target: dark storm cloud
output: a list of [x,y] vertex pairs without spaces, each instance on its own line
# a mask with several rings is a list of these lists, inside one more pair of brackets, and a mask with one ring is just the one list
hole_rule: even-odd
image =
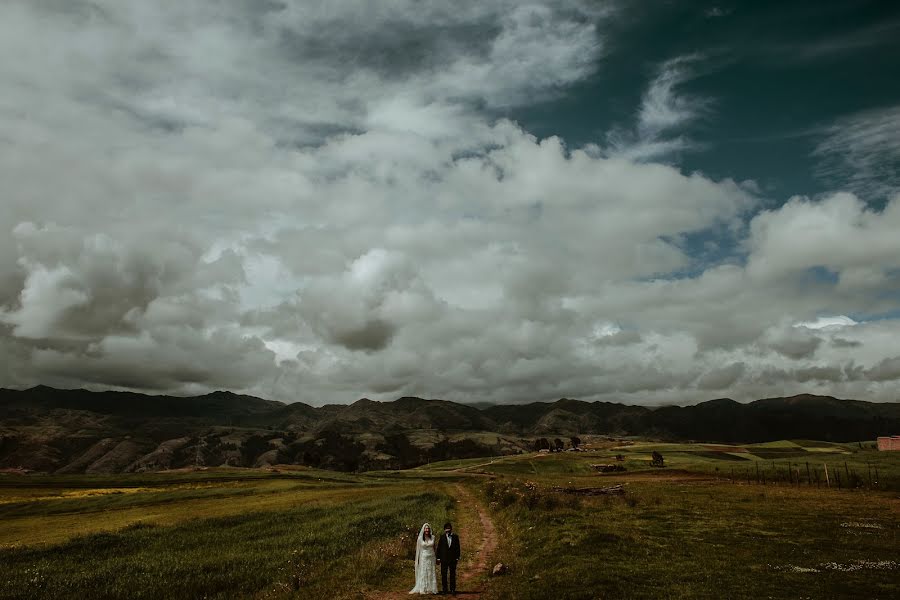
[[330,341],[352,350],[379,350],[384,348],[394,335],[395,327],[381,319],[374,319],[365,322],[356,328],[347,328],[330,333]]
[[900,379],[900,357],[894,357],[892,358],[886,358],[882,360],[873,367],[864,373],[870,380],[877,381],[890,381]]
[[822,339],[814,334],[798,329],[792,329],[771,342],[770,347],[781,354],[792,359],[798,359],[811,357],[822,343]]
[[831,342],[833,346],[840,348],[853,348],[861,346],[863,344],[859,341],[853,340],[848,340],[838,337],[834,337]]
[[823,367],[816,366],[794,370],[791,379],[798,381],[802,383],[810,381],[819,381],[838,382],[845,378],[845,372],[839,366],[833,366]]
[[746,370],[746,365],[742,362],[739,362],[705,373],[697,380],[696,385],[700,390],[714,390],[727,389],[739,379],[743,375]]
[[220,387],[243,388],[247,382],[274,378],[277,374],[273,361],[273,353],[267,350],[260,339],[242,337],[226,332],[218,332],[208,336],[197,330],[181,328],[177,330],[168,329],[136,338],[110,337],[82,352],[63,352],[42,348],[36,349],[32,356],[33,367],[50,380],[65,386],[82,383],[160,391],[178,389],[188,390]]

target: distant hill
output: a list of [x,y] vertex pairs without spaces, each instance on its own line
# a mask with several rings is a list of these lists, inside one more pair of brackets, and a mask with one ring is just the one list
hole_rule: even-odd
[[871,439],[900,429],[900,403],[875,403],[853,400],[843,400],[825,396],[800,395],[792,397],[764,399],[745,404],[728,399],[713,400],[688,407],[664,407],[648,413],[642,418],[640,428],[643,435],[654,435],[679,440],[688,439],[727,442],[762,442],[783,439],[812,439],[837,442]]
[[0,389],[0,468],[22,468],[41,472],[101,473],[160,470],[190,466],[262,466],[280,463],[294,463],[343,470],[411,467],[429,461],[513,453],[532,448],[533,438],[594,434],[617,436],[642,436],[674,441],[761,442],[782,439],[813,439],[836,442],[863,440],[900,432],[900,404],[868,402],[807,395],[759,400],[745,404],[728,399],[711,400],[693,406],[652,408],[604,402],[587,402],[571,399],[515,405],[471,405],[406,396],[390,403],[362,399],[352,404],[314,407],[301,403],[287,404],[222,391],[195,397],[154,396],[125,392],[96,392],[38,387],[21,391]]
[[496,405],[483,410],[484,414],[495,422],[499,431],[534,434],[567,434],[588,433],[618,435],[640,435],[640,420],[653,411],[647,407],[601,402],[587,402],[569,399],[561,399],[551,403],[539,402],[520,405]]

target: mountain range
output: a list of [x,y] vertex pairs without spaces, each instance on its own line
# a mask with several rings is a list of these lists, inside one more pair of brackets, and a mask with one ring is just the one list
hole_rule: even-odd
[[153,396],[129,392],[66,390],[40,386],[25,390],[0,389],[0,468],[55,473],[113,473],[224,465],[254,467],[288,463],[351,471],[384,468],[406,468],[430,461],[514,453],[533,448],[535,438],[578,435],[637,436],[664,440],[749,443],[786,439],[812,439],[836,442],[863,440],[900,432],[900,403],[876,403],[809,395],[763,399],[748,403],[719,398],[689,406],[650,407],[568,399],[515,405],[471,405],[408,396],[388,403],[362,399],[351,404],[316,407],[301,403],[289,404],[221,391],[194,397]]

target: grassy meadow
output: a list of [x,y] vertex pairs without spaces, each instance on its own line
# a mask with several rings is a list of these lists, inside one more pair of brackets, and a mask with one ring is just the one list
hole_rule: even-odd
[[[496,528],[498,547],[478,564],[464,563],[462,570],[479,570],[466,586],[472,597],[541,599],[638,598],[894,598],[900,596],[900,453],[878,453],[863,445],[791,441],[744,446],[657,443],[597,439],[586,444],[585,451],[445,461],[410,470],[351,474],[293,468],[269,470],[235,469],[107,476],[0,475],[0,598],[401,598],[412,585],[413,540],[423,519],[438,527],[446,518],[455,521],[471,559],[481,547],[484,514]],[[510,566],[507,575],[487,579],[487,569],[499,560]],[[585,496],[585,490],[622,485],[623,494]],[[656,468],[650,464],[652,451],[663,453],[666,467]],[[596,465],[621,465],[623,472],[598,473]]]
[[[857,446],[786,442],[744,447],[709,445],[602,442],[582,453],[535,455],[500,460],[477,470],[498,475],[482,488],[507,543],[501,546],[497,559],[509,563],[513,575],[495,580],[485,597],[534,599],[649,598],[894,598],[900,596],[900,455],[861,450]],[[836,487],[835,471],[868,474],[868,466],[878,465],[879,480],[869,488],[867,478],[856,488]],[[626,491],[621,495],[582,496],[565,490],[619,486]],[[831,487],[813,477],[813,462],[824,472],[823,463],[830,465]],[[619,464],[627,471],[599,474],[591,466],[598,464]],[[663,454],[667,466],[657,470],[649,464],[653,449]],[[764,484],[755,477],[757,465],[770,473]],[[766,449],[787,449],[773,461]],[[804,465],[810,460],[809,480]],[[738,461],[724,455],[740,454]]]
[[283,474],[232,471],[225,473],[198,473],[186,476],[148,475],[93,478],[89,485],[72,486],[78,478],[32,477],[0,480],[0,598],[207,598],[358,597],[361,591],[408,584],[413,539],[423,518],[442,523],[453,515],[453,503],[446,484],[417,485],[409,481],[311,471]]

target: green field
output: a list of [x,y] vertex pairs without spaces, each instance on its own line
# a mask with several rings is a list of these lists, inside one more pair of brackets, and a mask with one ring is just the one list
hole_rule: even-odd
[[[900,455],[845,445],[798,441],[742,446],[597,441],[581,453],[536,454],[442,462],[407,471],[350,474],[300,469],[253,470],[237,469],[101,477],[0,475],[0,598],[400,598],[412,585],[412,541],[423,519],[437,525],[452,518],[464,539],[469,598],[893,598],[900,595],[900,495]],[[476,553],[483,543],[484,516],[497,528],[497,547],[488,558]],[[623,485],[622,495],[581,495],[574,491]],[[487,578],[488,568],[500,560],[510,567],[506,576]],[[593,465],[623,465],[625,472],[599,474]],[[656,469],[649,463],[653,450],[663,453],[666,467]],[[812,473],[822,473],[828,464],[829,485]]]

